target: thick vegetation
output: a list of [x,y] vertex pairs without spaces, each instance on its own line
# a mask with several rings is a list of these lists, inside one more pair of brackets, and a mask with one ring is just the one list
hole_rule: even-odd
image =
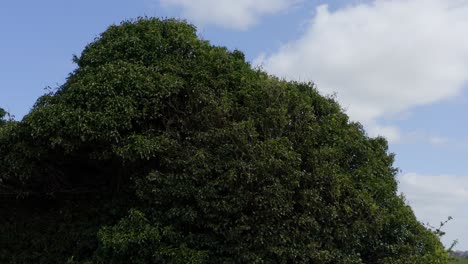
[[251,68],[241,52],[213,46],[197,37],[193,26],[174,20],[141,19],[112,26],[75,58],[77,68],[62,86],[38,99],[31,112],[20,121],[2,119],[0,126],[0,263],[210,263],[447,263],[447,257],[437,237],[418,222],[412,211],[397,194],[396,172],[384,138],[368,138],[361,126],[350,121],[333,99],[320,96],[312,84],[283,81]]

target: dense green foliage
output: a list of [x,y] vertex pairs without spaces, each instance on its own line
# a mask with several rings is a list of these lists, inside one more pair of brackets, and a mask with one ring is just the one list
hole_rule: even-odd
[[456,258],[449,263],[453,264],[468,264],[468,259],[458,258],[458,257]]
[[8,113],[2,108],[0,108],[0,126],[4,125],[7,121],[6,118]]
[[112,26],[75,58],[77,68],[62,86],[38,99],[31,112],[20,121],[3,121],[0,131],[0,171],[2,206],[0,210],[0,263],[144,263],[447,263],[447,256],[437,237],[418,222],[412,211],[397,194],[396,172],[384,138],[368,138],[359,124],[350,122],[334,99],[321,96],[312,84],[283,81],[251,68],[241,52],[213,46],[197,37],[193,26],[174,20],[141,19]]

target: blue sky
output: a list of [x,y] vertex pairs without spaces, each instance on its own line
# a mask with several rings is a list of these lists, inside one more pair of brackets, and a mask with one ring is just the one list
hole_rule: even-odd
[[44,0],[40,1],[4,1],[0,6],[0,31],[4,34],[0,43],[0,105],[19,119],[26,114],[47,85],[54,88],[60,85],[75,67],[71,61],[73,53],[79,55],[82,49],[110,25],[121,21],[139,16],[173,17],[186,19],[197,25],[200,37],[209,40],[214,44],[244,51],[248,60],[272,74],[288,79],[314,82],[323,94],[334,93],[353,120],[363,123],[370,136],[382,135],[388,138],[392,152],[396,152],[396,165],[402,171],[398,177],[400,188],[420,220],[435,225],[450,215],[455,219],[447,225],[446,243],[457,238],[461,241],[458,248],[468,250],[468,149],[468,125],[464,122],[468,107],[468,0],[386,0],[364,1],[340,0],[328,1],[282,0],[130,0],[72,1]]

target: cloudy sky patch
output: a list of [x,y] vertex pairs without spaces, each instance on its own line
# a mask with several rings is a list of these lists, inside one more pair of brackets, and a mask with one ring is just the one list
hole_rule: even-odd
[[397,128],[383,128],[375,121],[386,115],[400,113],[417,106],[429,104],[459,95],[468,77],[468,35],[465,31],[468,27],[468,1],[443,0],[397,0],[393,1],[377,1],[366,4],[358,4],[331,11],[326,4],[318,6],[304,34],[298,38],[286,43],[275,52],[261,55],[254,62],[272,74],[289,79],[313,80],[324,94],[336,93],[339,100],[352,118],[365,124],[372,131],[397,140]]
[[193,23],[203,26],[204,25],[211,24],[232,29],[245,30],[254,25],[259,21],[262,16],[275,14],[280,12],[284,12],[301,1],[301,0],[222,0],[161,0],[161,4],[166,7],[176,7],[181,9],[182,17],[189,19]]

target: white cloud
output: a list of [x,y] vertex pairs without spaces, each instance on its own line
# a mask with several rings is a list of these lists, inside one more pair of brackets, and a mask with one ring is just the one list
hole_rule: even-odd
[[449,140],[447,138],[443,137],[436,136],[433,136],[429,137],[429,143],[433,145],[443,145],[449,142]]
[[300,0],[196,0],[159,0],[163,6],[174,6],[182,9],[183,17],[187,18],[192,22],[199,25],[212,24],[228,28],[244,30],[256,24],[261,16],[275,14],[286,10],[296,4],[300,2]]
[[331,12],[326,5],[319,6],[307,29],[301,37],[284,45],[275,53],[262,55],[254,61],[254,65],[260,65],[265,70],[272,74],[289,79],[315,81],[319,90],[326,94],[337,93],[338,99],[352,118],[363,123],[371,131],[379,131],[395,137],[398,133],[396,128],[384,129],[377,124],[377,120],[385,116],[402,113],[415,106],[428,104],[458,95],[468,79],[468,0],[377,0],[371,3],[353,5]]
[[402,136],[399,128],[394,126],[385,126],[379,125],[373,122],[371,123],[367,123],[367,132],[371,137],[382,136],[384,137],[391,143],[400,141]]
[[411,144],[420,143],[425,144],[429,144],[434,147],[450,147],[452,148],[457,146],[460,147],[465,145],[465,140],[461,139],[453,138],[431,134],[430,132],[424,131],[412,130],[414,131],[407,131],[404,133],[400,133],[400,137],[398,139],[398,143]]
[[468,250],[468,230],[467,226],[468,220],[468,212],[465,207],[468,203],[468,177],[445,175],[433,176],[421,175],[413,173],[409,173],[398,177],[399,182],[399,190],[404,193],[407,200],[415,212],[418,219],[424,223],[429,223],[434,226],[438,226],[440,222],[445,220],[449,216],[455,218],[442,229],[446,232],[446,236],[442,238],[447,247],[453,240],[459,239],[460,244],[456,247],[463,250]]

